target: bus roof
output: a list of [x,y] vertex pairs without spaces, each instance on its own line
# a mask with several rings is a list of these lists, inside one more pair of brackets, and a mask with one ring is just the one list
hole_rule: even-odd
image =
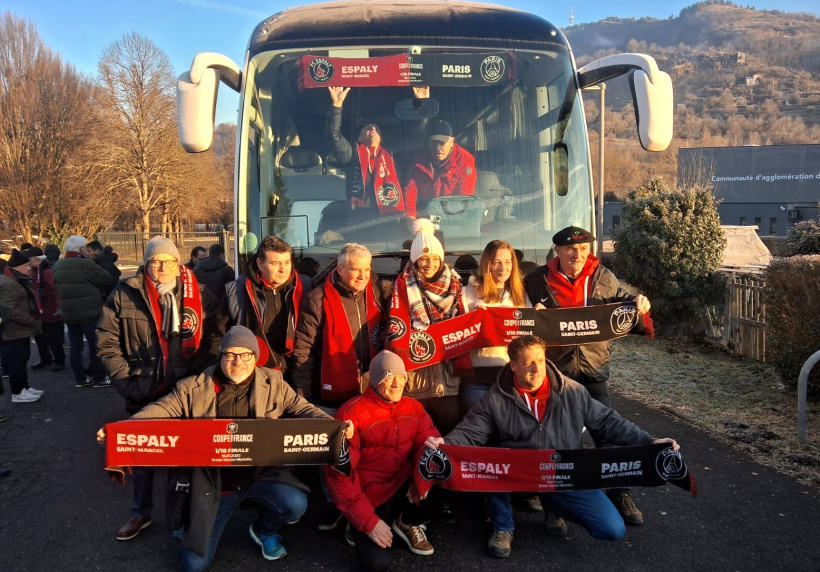
[[499,6],[454,0],[439,0],[432,2],[413,0],[357,0],[311,4],[287,9],[270,17],[258,25],[251,36],[249,47],[251,56],[266,50],[318,46],[395,45],[465,45],[489,48],[508,48],[515,47],[535,49],[549,45],[569,47],[562,32],[546,20],[526,12]]

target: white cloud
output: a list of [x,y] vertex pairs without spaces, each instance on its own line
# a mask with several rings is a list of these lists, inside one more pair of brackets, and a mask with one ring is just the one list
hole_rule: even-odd
[[232,13],[244,16],[249,16],[258,19],[263,19],[271,15],[223,3],[204,0],[173,0],[171,1],[195,7]]

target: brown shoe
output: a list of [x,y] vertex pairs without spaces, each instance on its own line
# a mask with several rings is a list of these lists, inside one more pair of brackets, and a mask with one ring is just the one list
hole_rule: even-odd
[[132,516],[124,525],[120,527],[116,534],[116,539],[122,541],[126,541],[134,538],[144,529],[151,525],[151,517],[142,517]]
[[488,540],[487,547],[490,555],[497,558],[505,558],[510,556],[511,552],[511,547],[513,536],[513,532],[499,532],[495,531]]
[[636,507],[629,493],[627,492],[621,492],[611,498],[611,500],[617,509],[626,524],[633,525],[639,525],[643,523],[643,519],[641,511]]
[[568,532],[567,526],[565,520],[548,509],[546,510],[545,517],[545,528],[548,533],[555,536],[566,536]]
[[401,520],[401,514],[394,522],[391,529],[407,544],[409,549],[415,554],[427,556],[433,554],[434,549],[427,539],[425,534],[426,526],[422,524],[416,526],[404,524]]

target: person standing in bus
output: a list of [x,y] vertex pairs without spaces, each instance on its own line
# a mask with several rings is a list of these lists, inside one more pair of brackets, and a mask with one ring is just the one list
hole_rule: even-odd
[[434,123],[432,131],[428,138],[427,148],[415,156],[408,173],[408,180],[405,186],[406,211],[408,216],[416,217],[418,212],[425,209],[430,200],[439,196],[452,195],[473,195],[477,177],[473,155],[456,143],[451,126],[447,122],[438,121]]
[[343,103],[351,88],[337,87],[328,87],[331,99],[331,105],[328,116],[328,127],[333,155],[337,161],[347,165],[347,196],[352,211],[357,213],[356,218],[368,219],[391,214],[404,214],[405,204],[393,158],[382,146],[382,132],[376,124],[368,123],[361,128],[354,147],[341,133]]
[[[552,236],[556,257],[525,277],[525,289],[536,308],[556,308],[579,307],[629,301],[634,301],[640,316],[638,328],[641,332],[651,327],[651,321],[647,314],[650,308],[649,300],[643,295],[632,296],[621,287],[615,275],[601,264],[598,258],[591,253],[591,244],[596,239],[590,232],[571,225]],[[547,349],[547,357],[562,374],[576,381],[585,387],[593,399],[610,407],[610,394],[608,388],[610,353],[610,342],[596,342],[580,345],[552,346]],[[642,513],[635,505],[627,489],[608,489],[607,494],[610,498],[627,524],[637,525],[643,522]],[[566,525],[562,522],[557,526],[547,528],[552,534],[566,535]],[[597,447],[603,444],[596,441]]]

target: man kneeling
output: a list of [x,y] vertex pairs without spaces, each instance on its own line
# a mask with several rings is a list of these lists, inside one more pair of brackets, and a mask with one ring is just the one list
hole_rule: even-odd
[[[286,555],[279,531],[282,525],[296,521],[305,513],[308,488],[288,470],[279,467],[192,468],[190,512],[182,537],[181,565],[184,571],[203,571],[212,563],[222,533],[233,511],[245,500],[261,506],[260,514],[250,528],[250,538],[261,547],[263,557],[268,560],[276,560]],[[330,419],[328,415],[298,396],[283,380],[279,371],[255,366],[259,355],[258,340],[248,328],[234,325],[224,336],[220,348],[220,364],[205,369],[201,375],[182,379],[172,392],[137,412],[131,419],[191,418],[222,418],[231,419],[254,418],[272,419],[283,418],[313,418]],[[98,441],[104,442],[105,430],[98,431]],[[349,424],[345,436],[352,436],[353,429]]]
[[365,571],[387,570],[390,566],[390,555],[387,549],[392,545],[393,532],[404,541],[413,553],[430,556],[434,550],[427,540],[421,514],[416,505],[425,498],[431,485],[419,491],[411,480],[417,459],[427,439],[441,437],[429,416],[418,401],[403,395],[407,375],[402,360],[395,354],[385,350],[375,356],[369,365],[369,386],[365,393],[346,402],[337,412],[336,419],[354,423],[354,437],[349,441],[350,476],[345,476],[328,466],[324,468],[329,490],[336,505],[353,527],[352,535],[359,561]]
[[[538,336],[526,335],[513,340],[508,347],[510,362],[500,372],[496,383],[482,400],[473,406],[463,421],[444,438],[430,437],[426,443],[432,450],[443,444],[467,446],[482,446],[492,439],[498,447],[521,449],[576,449],[582,447],[582,431],[585,426],[596,440],[602,438],[617,445],[637,445],[665,442],[671,443],[675,450],[680,449],[673,439],[654,439],[646,432],[621,417],[612,409],[594,400],[583,386],[562,375],[552,363],[546,360],[546,343]],[[601,490],[579,490],[540,494],[542,503],[567,520],[582,525],[592,537],[620,542],[625,534],[624,522],[614,505]],[[494,530],[487,544],[488,551],[493,557],[503,558],[510,555],[514,528],[513,511],[510,502],[510,493],[489,493],[487,497],[487,506]]]

